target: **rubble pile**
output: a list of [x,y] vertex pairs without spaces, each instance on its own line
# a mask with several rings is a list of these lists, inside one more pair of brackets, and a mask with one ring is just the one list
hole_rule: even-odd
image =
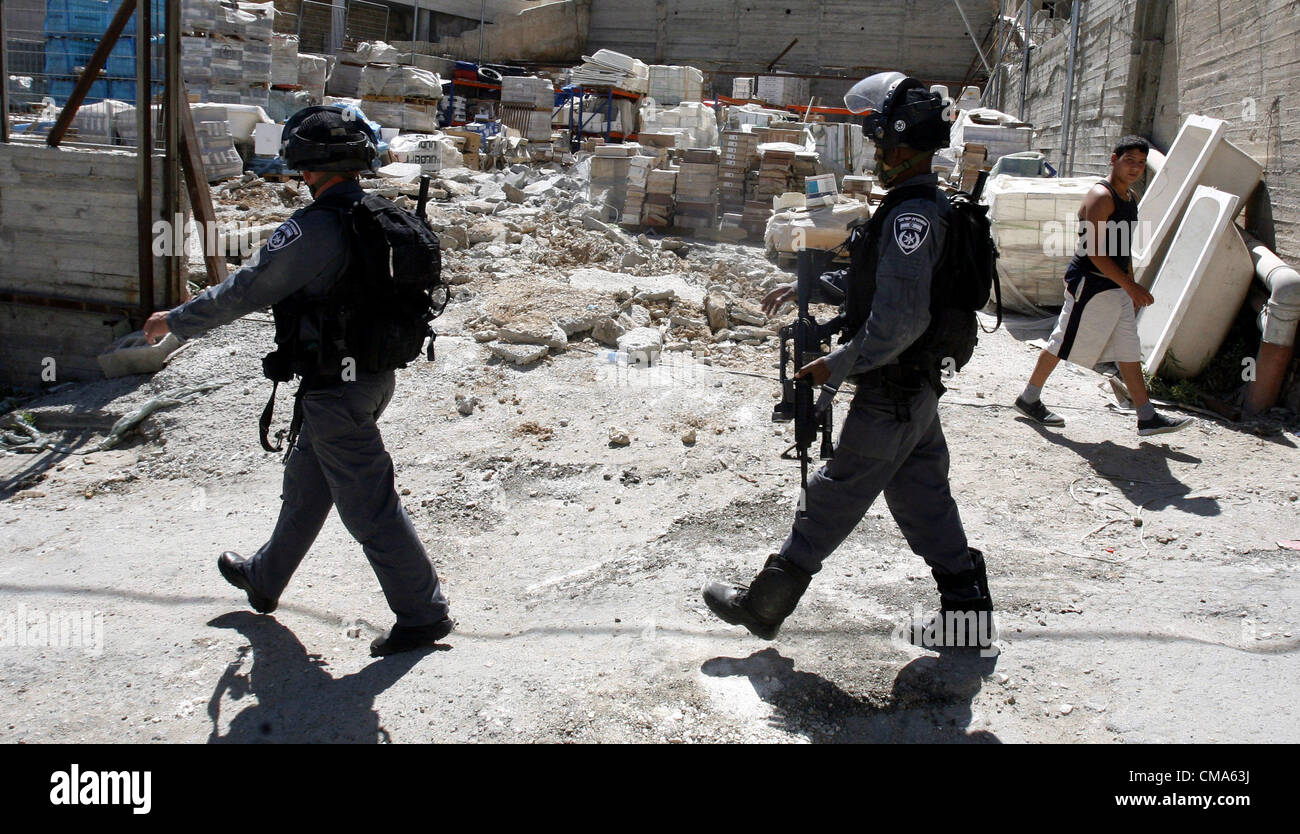
[[[454,303],[437,328],[442,335],[469,337],[484,347],[484,359],[525,367],[575,347],[592,352],[612,349],[632,361],[652,364],[663,354],[678,354],[709,363],[742,364],[756,360],[755,350],[771,346],[778,329],[756,306],[765,291],[790,278],[767,261],[759,248],[631,232],[607,220],[606,207],[590,196],[583,166],[517,164],[499,172],[448,169],[433,177],[426,215],[443,243],[443,271],[453,289]],[[248,173],[212,188],[219,223],[236,229],[231,234],[263,240],[284,220],[311,201],[306,187],[296,180],[275,183]],[[362,187],[414,210],[419,190],[417,166],[399,176],[363,177]],[[202,276],[202,262],[192,258],[191,276]]]

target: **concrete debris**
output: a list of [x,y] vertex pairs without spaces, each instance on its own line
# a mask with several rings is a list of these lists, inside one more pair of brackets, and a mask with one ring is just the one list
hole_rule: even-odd
[[632,304],[625,313],[628,319],[638,328],[648,327],[652,320],[651,315],[649,310],[639,304]]
[[611,425],[608,429],[609,444],[612,446],[624,447],[630,445],[631,439],[628,431],[618,426]]
[[498,221],[483,219],[474,222],[468,229],[467,238],[469,245],[504,240],[506,235],[506,227]]
[[650,262],[650,257],[641,252],[634,250],[630,250],[624,254],[620,265],[626,268],[638,266]]
[[594,340],[610,347],[617,347],[619,338],[628,330],[614,318],[604,317],[594,325],[591,335]]
[[663,344],[662,335],[659,330],[649,327],[638,327],[625,333],[616,340],[617,348],[627,355],[629,364],[638,365],[650,365],[658,363]]
[[741,304],[737,302],[732,302],[727,307],[728,316],[731,320],[750,325],[761,326],[767,324],[767,317],[756,309]]
[[475,408],[479,406],[480,402],[477,396],[466,396],[458,393],[455,396],[456,407],[459,414],[466,416],[473,414]]
[[182,346],[175,334],[169,333],[155,345],[149,345],[141,331],[137,331],[119,340],[97,358],[105,377],[112,378],[135,374],[153,374],[162,368],[171,354]]
[[567,347],[568,337],[567,332],[553,321],[544,322],[524,319],[514,321],[497,329],[497,338],[501,341],[515,344],[534,345],[543,345],[560,351]]
[[726,299],[721,293],[711,292],[704,298],[704,308],[710,328],[716,333],[726,329],[728,325],[728,315]]
[[494,341],[487,344],[488,348],[494,356],[518,366],[526,366],[534,363],[548,354],[548,346],[538,344],[517,344],[500,341]]

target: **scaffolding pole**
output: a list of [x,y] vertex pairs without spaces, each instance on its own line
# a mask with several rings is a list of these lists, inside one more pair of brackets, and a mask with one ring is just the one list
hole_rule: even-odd
[[[152,31],[151,2],[134,2],[137,25],[136,69],[137,73],[136,111],[138,135],[137,150],[137,224],[139,279],[139,310],[142,318],[146,318],[154,311],[154,284],[152,242],[153,210],[152,199],[152,92],[150,36]],[[124,9],[132,0],[123,3]],[[83,76],[83,81],[88,80],[88,76]]]

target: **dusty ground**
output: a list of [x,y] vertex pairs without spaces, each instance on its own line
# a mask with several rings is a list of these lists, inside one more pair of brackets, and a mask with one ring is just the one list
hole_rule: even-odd
[[[1295,422],[1238,427],[1207,419],[1182,434],[1139,440],[1133,417],[1110,406],[1093,375],[1062,366],[1044,398],[1068,420],[1064,430],[1031,427],[1008,408],[1033,364],[1035,349],[1006,331],[982,338],[975,361],[952,382],[941,410],[953,456],[952,483],[972,542],[986,551],[1003,636],[997,658],[938,657],[892,638],[893,629],[936,596],[926,566],[908,551],[882,501],[830,561],[776,641],[767,644],[708,616],[698,592],[706,578],[747,579],[787,533],[798,484],[798,465],[778,459],[791,429],[768,422],[776,391],[774,345],[727,347],[694,337],[660,369],[630,369],[598,360],[589,339],[524,370],[497,360],[471,334],[501,305],[543,303],[578,265],[618,269],[585,238],[586,254],[546,254],[492,274],[469,252],[448,256],[467,281],[440,326],[439,359],[400,371],[398,393],[381,423],[406,503],[446,585],[459,626],[440,651],[372,661],[366,644],[392,620],[360,549],[333,516],[273,616],[257,616],[215,570],[222,549],[252,553],[268,534],[278,507],[281,462],[256,444],[256,420],[269,389],[257,362],[271,340],[265,315],[235,323],[191,344],[157,375],[66,387],[24,407],[67,442],[85,444],[153,394],[218,377],[231,382],[184,406],[157,414],[121,448],[88,456],[12,455],[0,458],[0,614],[12,621],[50,613],[102,614],[102,653],[11,638],[0,649],[0,741],[1065,741],[1300,741],[1289,712],[1297,675],[1300,554],[1276,543],[1300,537]],[[754,302],[776,273],[758,249],[698,242],[686,260],[656,251],[641,276],[676,268],[699,289],[727,277],[729,290]],[[456,394],[480,400],[468,417],[457,412]],[[628,429],[630,445],[611,446],[610,426]],[[676,302],[684,317],[703,317],[698,305]],[[606,308],[617,301],[609,291],[592,290]],[[1021,322],[1020,339],[1043,335]]]

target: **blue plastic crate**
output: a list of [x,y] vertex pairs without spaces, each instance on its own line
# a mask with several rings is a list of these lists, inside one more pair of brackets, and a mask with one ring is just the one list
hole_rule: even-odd
[[[70,96],[76,83],[76,79],[64,78],[52,78],[49,82],[49,94],[55,101],[56,105],[62,107]],[[101,80],[92,83],[83,103],[95,103],[109,97],[109,82]]]
[[109,5],[105,0],[47,0],[46,8],[45,31],[51,34],[69,34],[102,35],[106,29],[109,20],[107,16]]
[[[45,33],[53,35],[103,36],[121,4],[121,0],[46,0]],[[165,0],[151,0],[152,19],[151,32],[162,32],[165,10]],[[123,35],[135,35],[137,28],[137,14],[133,13],[125,24]]]
[[[46,41],[44,72],[51,75],[71,75],[77,72],[76,68],[87,66],[100,41],[93,39],[56,36],[51,36]],[[135,72],[135,39],[131,37],[121,37],[110,52],[104,68],[108,76],[133,76]]]

